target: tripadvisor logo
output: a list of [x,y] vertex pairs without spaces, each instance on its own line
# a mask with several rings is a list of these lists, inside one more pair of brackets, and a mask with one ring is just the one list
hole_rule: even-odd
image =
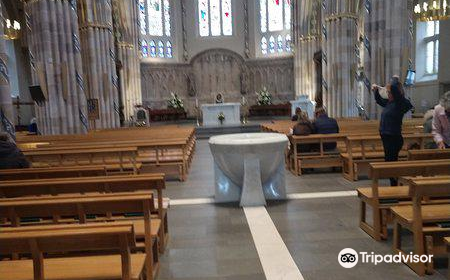
[[353,268],[359,261],[362,263],[371,263],[375,265],[382,263],[403,263],[428,263],[432,261],[433,255],[415,255],[412,253],[407,254],[403,254],[399,253],[394,255],[391,254],[385,255],[374,254],[373,252],[369,253],[365,252],[357,252],[349,247],[345,249],[341,250],[338,256],[338,261],[341,266],[345,268]]

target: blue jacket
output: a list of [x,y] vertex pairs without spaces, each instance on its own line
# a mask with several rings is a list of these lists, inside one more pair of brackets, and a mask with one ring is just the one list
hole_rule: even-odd
[[381,135],[401,135],[402,129],[402,125],[404,114],[413,108],[411,102],[402,95],[396,96],[394,95],[393,101],[390,101],[381,97],[378,90],[375,90],[375,99],[378,105],[382,106],[383,110],[381,116],[380,125],[379,130]]
[[[339,127],[337,121],[333,118],[331,118],[326,115],[321,115],[315,119],[314,125],[316,134],[332,134],[339,133]],[[336,148],[336,143],[334,142],[330,142],[332,143],[324,143],[324,146],[323,144],[325,150],[332,150]]]

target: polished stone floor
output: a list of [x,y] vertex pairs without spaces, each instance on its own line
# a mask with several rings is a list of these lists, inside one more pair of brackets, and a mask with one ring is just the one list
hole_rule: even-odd
[[[336,258],[340,250],[349,247],[359,251],[374,252],[378,254],[390,254],[392,241],[376,242],[358,228],[358,201],[357,197],[341,197],[304,199],[269,203],[267,210],[275,226],[305,280],[376,279],[446,279],[446,259],[437,260],[438,272],[431,276],[418,277],[405,264],[358,264],[355,268],[345,269],[340,266]],[[169,221],[170,239],[168,247],[161,260],[159,279],[163,280],[242,279],[266,279],[262,265],[244,211],[235,205],[195,204],[191,205],[172,205],[169,211]],[[212,157],[206,140],[199,140],[187,182],[169,181],[165,193],[172,200],[188,201],[195,198],[212,198],[214,193],[214,178]],[[363,180],[353,183],[343,179],[340,173],[315,173],[297,177],[287,172],[286,176],[288,193],[309,193],[353,190],[358,186],[369,185],[368,181]]]

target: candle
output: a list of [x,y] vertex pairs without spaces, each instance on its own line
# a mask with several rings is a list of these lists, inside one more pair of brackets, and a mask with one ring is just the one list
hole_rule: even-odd
[[195,102],[196,107],[198,107],[198,97],[197,99],[196,97]]

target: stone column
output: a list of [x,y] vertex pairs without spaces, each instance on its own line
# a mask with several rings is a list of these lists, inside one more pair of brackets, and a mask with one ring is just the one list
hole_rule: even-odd
[[384,85],[388,82],[391,76],[398,75],[403,79],[406,77],[406,73],[411,63],[413,36],[413,24],[412,20],[413,0],[366,0],[364,4],[364,42],[363,46],[364,64],[364,82],[365,86],[361,88],[361,99],[371,118],[376,118],[380,112],[380,107],[376,105],[372,95],[369,93],[370,89],[370,85],[374,83]]
[[[7,59],[6,46],[3,32],[4,28],[4,21],[0,19],[0,131],[7,131],[14,139],[15,135],[14,119],[11,92],[9,81],[8,71],[7,64]],[[1,14],[3,10],[1,1],[0,3],[0,18],[3,18]]]
[[90,125],[91,129],[115,128],[120,126],[119,111],[114,108],[119,108],[119,103],[116,68],[112,16],[112,5],[111,0],[79,0],[78,6],[79,16],[79,24],[82,50],[83,66],[86,83],[86,93],[89,99],[97,99],[99,103],[99,119],[90,121]]
[[307,95],[310,100],[314,100],[317,92],[316,73],[314,58],[315,53],[321,50],[320,23],[320,6],[321,1],[314,0],[312,1],[294,1],[294,11],[293,15],[294,19],[293,37],[295,57],[294,58],[295,80],[295,93],[296,97],[303,95]]
[[357,91],[355,75],[357,68],[357,56],[355,50],[358,40],[357,23],[359,16],[360,0],[324,0],[322,4],[322,36],[323,62],[323,98],[324,104],[330,116],[337,117],[351,117],[357,115],[357,109],[356,105]]
[[44,134],[59,134],[86,133],[88,129],[86,98],[84,87],[83,74],[79,33],[78,19],[75,0],[36,0],[26,2],[24,6],[26,14],[26,26],[27,30],[33,83],[41,86],[46,99],[43,103],[36,106],[39,130]]
[[125,121],[129,121],[131,116],[133,116],[136,105],[142,105],[140,66],[139,31],[138,20],[138,3],[134,0],[125,1],[119,0],[113,0],[114,14],[114,28],[116,35],[116,47],[118,58],[122,67],[119,72],[120,93]]

